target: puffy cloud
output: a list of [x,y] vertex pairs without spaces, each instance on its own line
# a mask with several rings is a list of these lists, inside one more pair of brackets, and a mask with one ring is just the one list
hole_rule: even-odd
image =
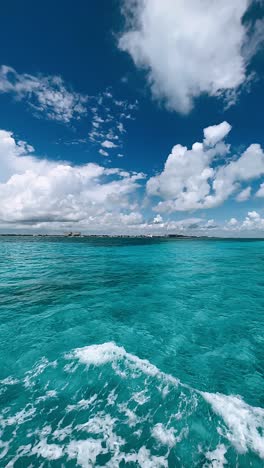
[[264,233],[264,220],[258,212],[254,211],[249,211],[246,216],[245,219],[239,222],[236,218],[232,218],[228,221],[224,227],[224,229],[231,232],[232,233],[238,232],[239,234],[245,232],[254,232],[258,233],[259,231],[263,231]]
[[109,131],[106,136],[107,139],[112,140],[119,140],[119,136],[114,133],[112,129],[110,130]]
[[68,226],[70,222],[87,229],[95,229],[103,224],[108,226],[114,223],[118,226],[141,221],[141,215],[135,211],[135,205],[131,198],[139,186],[139,181],[145,177],[142,173],[130,173],[117,168],[108,169],[96,164],[90,163],[80,166],[73,166],[69,163],[46,160],[32,156],[33,148],[22,142],[16,142],[11,132],[0,130],[0,195],[1,199],[0,214],[1,223],[37,226]]
[[154,217],[153,222],[155,224],[161,224],[163,221],[163,219],[161,215],[159,214],[158,214]]
[[[143,232],[155,234],[174,234],[174,233],[186,235],[190,234],[194,234],[198,235],[201,233],[207,232],[211,230],[211,220],[208,221],[198,217],[188,218],[177,220],[165,220],[158,214],[153,220],[152,222],[143,224],[141,225],[141,229]],[[215,228],[215,222],[214,225]]]
[[[225,122],[221,124],[212,126],[204,129],[204,143],[193,143],[191,150],[179,144],[173,147],[172,152],[168,157],[163,170],[160,174],[149,179],[147,183],[147,193],[151,196],[158,196],[161,200],[155,209],[160,212],[186,211],[190,210],[216,207],[222,203],[235,192],[240,189],[240,183],[260,178],[264,173],[264,153],[259,144],[252,144],[239,156],[232,156],[231,160],[223,164],[223,157],[230,153],[230,147],[220,140],[230,131],[230,125]],[[240,201],[250,196],[250,186],[237,197]]]
[[241,230],[264,230],[264,218],[261,218],[260,214],[259,213],[255,211],[250,211],[252,212],[248,212],[248,214],[245,219],[242,223],[240,227]]
[[118,147],[117,146],[116,144],[109,140],[106,140],[102,142],[101,146],[102,146],[109,149],[114,148]]
[[210,126],[204,129],[204,143],[209,146],[214,145],[221,140],[222,140],[227,136],[230,131],[232,127],[231,126],[228,122],[225,121],[217,125]]
[[204,229],[205,229],[209,230],[214,229],[218,227],[218,225],[215,221],[214,219],[210,219],[204,223],[203,228]]
[[227,225],[232,226],[234,226],[238,224],[238,220],[237,219],[233,217],[234,218],[232,218],[228,221]]
[[[156,208],[159,212],[151,221],[147,221],[140,207],[140,182],[145,177],[143,173],[130,172],[117,168],[106,168],[98,164],[90,163],[78,166],[65,162],[61,162],[38,158],[34,154],[34,148],[22,141],[16,141],[11,132],[0,130],[0,227],[10,230],[17,228],[23,229],[28,228],[50,231],[79,230],[83,232],[109,233],[150,234],[157,235],[169,233],[204,235],[241,235],[250,231],[251,235],[264,230],[264,219],[255,211],[250,211],[244,220],[240,221],[234,218],[222,225],[217,224],[214,219],[208,219],[193,217],[177,220],[171,219],[162,212],[212,207],[237,190],[240,183],[264,173],[263,153],[259,145],[252,145],[239,157],[233,157],[224,166],[221,157],[230,149],[222,140],[212,145],[201,143],[195,143],[190,150],[179,145],[173,150],[167,161],[163,172],[158,176],[151,178],[147,184],[147,191],[165,197]],[[250,186],[239,192],[240,199],[250,194]]]
[[122,34],[119,41],[119,48],[129,53],[137,66],[146,70],[153,97],[164,100],[168,108],[187,114],[192,108],[194,99],[205,93],[211,96],[222,97],[230,104],[235,102],[237,92],[242,85],[247,83],[250,77],[247,73],[247,66],[249,61],[256,52],[263,39],[263,23],[259,21],[254,25],[246,25],[243,20],[251,0],[221,0],[221,2],[204,0],[162,0],[123,0],[123,11],[127,20],[127,29]]
[[11,94],[18,100],[25,100],[28,105],[39,115],[41,115],[48,119],[54,120],[65,123],[69,123],[74,118],[78,119],[87,113],[86,105],[88,97],[69,89],[65,84],[61,77],[57,76],[47,76],[39,75],[35,76],[28,74],[20,74],[13,68],[4,65],[0,67],[0,93],[7,93]]
[[110,154],[108,152],[102,149],[99,149],[99,154],[103,155],[101,156],[106,156],[106,157]]
[[208,207],[212,206],[216,206],[224,201],[238,189],[240,188],[240,182],[246,182],[255,179],[257,179],[264,175],[264,154],[260,144],[251,144],[242,154],[241,156],[233,160],[229,163],[217,169],[214,180],[212,184],[214,195],[208,196],[207,201]]
[[200,236],[241,237],[262,237],[264,234],[264,219],[257,211],[249,211],[244,219],[240,221],[233,217],[229,221],[221,223],[216,222],[214,219],[205,219],[196,217],[177,220],[169,220],[159,219],[159,215],[157,215],[158,219],[156,222],[156,216],[151,223],[143,223],[135,228],[141,230],[138,232],[144,232],[148,234],[162,235],[167,234],[176,234]]

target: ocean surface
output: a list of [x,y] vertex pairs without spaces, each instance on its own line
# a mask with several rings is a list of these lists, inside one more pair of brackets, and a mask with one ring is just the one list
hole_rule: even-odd
[[2,237],[0,241],[0,467],[137,467],[148,468],[171,467],[264,467],[264,242],[260,240],[83,239]]

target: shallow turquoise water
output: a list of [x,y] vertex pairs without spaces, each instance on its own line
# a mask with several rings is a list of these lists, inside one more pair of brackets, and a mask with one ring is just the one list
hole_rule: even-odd
[[264,373],[263,365],[264,347],[264,242],[243,240],[196,240],[13,238],[0,239],[0,412],[0,466],[17,467],[105,466],[114,467],[219,467],[223,466],[262,467],[264,456]]

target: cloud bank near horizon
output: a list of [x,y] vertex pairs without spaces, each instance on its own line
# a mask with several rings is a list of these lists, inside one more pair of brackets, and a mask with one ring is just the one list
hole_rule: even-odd
[[[231,130],[231,125],[226,122],[204,128],[204,138],[202,142],[195,142],[190,149],[178,144],[174,146],[161,173],[149,178],[145,174],[125,171],[120,168],[106,168],[93,162],[77,166],[64,161],[58,162],[34,156],[34,148],[23,141],[16,140],[12,132],[0,129],[0,227],[11,231],[15,229],[29,229],[47,231],[65,231],[73,229],[93,233],[148,233],[159,234],[171,232],[211,234],[221,232],[225,235],[246,232],[259,232],[264,229],[264,220],[257,211],[249,211],[243,220],[232,218],[221,224],[217,223],[214,219],[190,215],[184,219],[174,219],[173,213],[177,212],[197,213],[203,209],[210,214],[210,209],[223,203],[229,198],[234,196],[239,204],[251,197],[264,197],[263,183],[260,179],[264,174],[264,153],[259,144],[252,144],[240,155],[233,154],[230,146],[225,140]],[[252,185],[254,180],[259,185],[256,191]],[[145,210],[149,203],[150,213]],[[151,211],[157,212],[151,216]]]
[[135,172],[131,173],[117,168],[107,168],[91,162],[81,166],[75,166],[65,162],[57,162],[32,156],[34,149],[21,140],[17,142],[11,132],[0,130],[0,195],[1,199],[0,212],[0,219],[3,224],[42,227],[51,227],[53,224],[64,228],[71,224],[82,226],[100,226],[133,224],[141,220],[141,215],[133,210],[136,204],[129,201],[139,186],[140,180],[144,178],[144,174]]

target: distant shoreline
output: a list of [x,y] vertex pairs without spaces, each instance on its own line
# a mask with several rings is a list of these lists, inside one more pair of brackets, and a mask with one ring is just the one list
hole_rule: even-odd
[[149,239],[153,238],[178,239],[193,239],[204,238],[208,239],[212,237],[204,236],[193,236],[173,234],[165,235],[150,235],[144,234],[140,235],[136,235],[108,234],[59,234],[31,234],[25,233],[27,234],[9,233],[5,234],[1,233],[0,237],[44,237],[48,237],[73,238],[130,238],[144,238]]
[[126,234],[128,235],[108,234],[31,234],[27,233],[23,234],[15,233],[1,233],[0,238],[12,237],[25,238],[33,238],[38,239],[43,238],[76,239],[139,239],[156,240],[160,239],[165,240],[235,240],[264,240],[264,237],[231,237],[209,236],[196,236],[176,234],[160,235],[149,235],[145,234],[139,235]]

